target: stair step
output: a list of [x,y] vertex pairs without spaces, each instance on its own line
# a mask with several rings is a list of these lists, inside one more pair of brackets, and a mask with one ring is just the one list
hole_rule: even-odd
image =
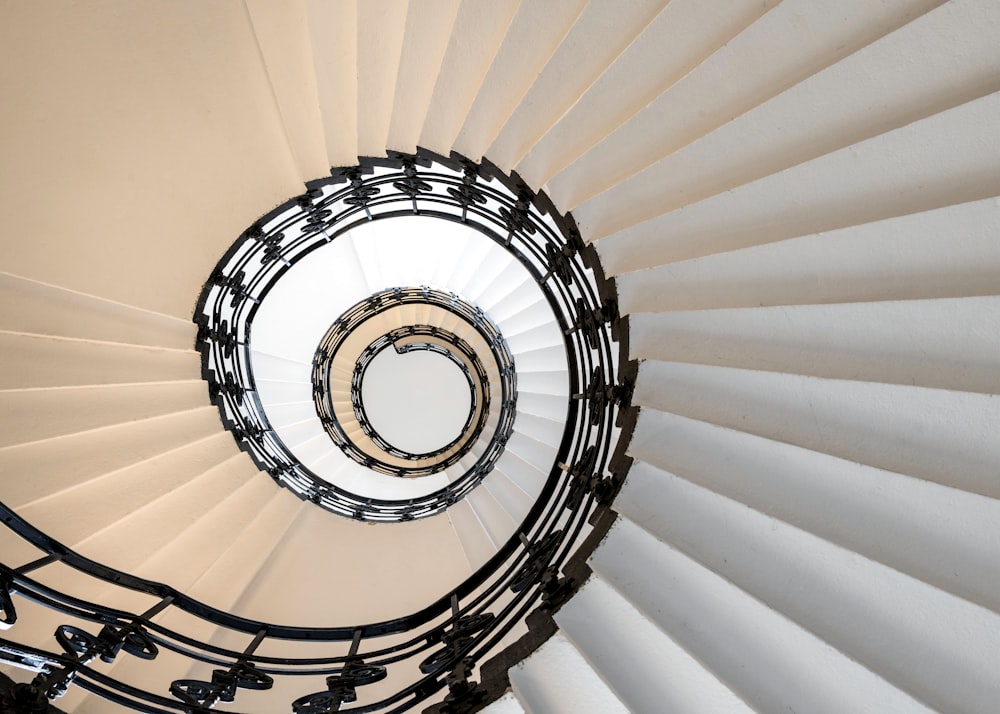
[[607,714],[628,712],[627,708],[594,670],[568,639],[557,633],[551,637],[537,650],[520,664],[512,668],[509,674],[514,693],[529,714]]
[[515,356],[521,352],[551,346],[564,347],[564,339],[561,331],[556,323],[552,321],[534,328],[515,334],[504,335],[512,352]]
[[439,0],[435,5],[434,12],[408,12],[396,80],[393,110],[386,146],[399,151],[414,153],[417,148],[436,82],[451,40],[452,31],[460,6],[460,0]]
[[518,524],[510,516],[490,492],[481,488],[476,488],[469,493],[465,499],[473,509],[482,524],[495,548],[499,548],[512,536]]
[[519,374],[529,372],[541,371],[546,372],[566,369],[566,357],[565,348],[561,345],[546,347],[519,353],[516,357],[516,366]]
[[[559,395],[531,392],[518,389],[518,421],[522,415],[536,417],[547,422],[558,424],[558,431],[560,436],[555,439],[556,444],[561,440],[562,426],[565,422],[567,417],[568,401],[566,397]],[[551,429],[546,429],[543,433],[548,434],[552,433]],[[537,421],[532,421],[532,424],[537,424]],[[520,427],[520,422],[515,426]]]
[[[669,474],[658,483],[657,500],[635,518],[658,539],[661,551],[669,544],[736,587],[749,596],[800,625],[870,671],[934,709],[948,711],[977,711],[997,699],[1000,687],[994,675],[1000,656],[980,632],[1000,629],[1000,615],[829,542]],[[644,567],[653,568],[644,548],[633,556]],[[733,623],[714,622],[732,636]],[[844,706],[842,701],[838,711],[861,711],[856,705]],[[816,656],[802,658],[817,669]],[[873,691],[867,696],[869,709],[876,699]],[[817,711],[817,706],[802,706],[803,711]],[[655,508],[655,520],[644,518]],[[804,672],[790,680],[803,682]],[[861,692],[864,686],[857,684],[850,689]],[[704,612],[705,623],[714,619]]]
[[468,501],[464,499],[449,508],[447,512],[471,569],[475,571],[485,563],[497,550],[485,527]]
[[385,153],[393,109],[409,4],[404,2],[390,3],[358,3],[357,12],[357,80],[358,88],[357,111],[357,134],[358,154],[365,156],[380,156]]
[[495,468],[483,481],[481,487],[486,488],[502,507],[515,523],[520,524],[534,504],[534,500],[502,472]]
[[0,354],[4,355],[5,369],[0,376],[0,389],[15,389],[148,382],[195,380],[201,379],[199,354],[190,350],[149,347],[119,343],[56,337],[35,334],[0,331]]
[[[588,241],[610,238],[599,250],[605,269],[612,275],[719,252],[816,233],[1000,195],[1000,171],[991,159],[1000,148],[1000,141],[990,129],[1000,107],[1000,93],[993,93],[738,187],[638,223],[634,213],[612,215],[599,205],[603,196],[573,211],[581,231]],[[949,143],[934,140],[940,136],[954,137]]]
[[[618,277],[619,309],[628,313],[890,300],[911,300],[996,294],[996,276],[1000,268],[1000,202],[990,198],[787,240],[683,261]],[[939,238],[947,233],[948,242]]]
[[[625,518],[617,522],[590,560],[595,573],[623,596],[755,711],[802,711],[837,714],[847,711],[880,714],[887,712],[930,712],[923,704],[896,689],[879,676],[810,633],[781,613],[747,594],[721,575],[711,571],[670,545],[664,543]],[[792,581],[782,578],[782,587],[798,587],[798,577]],[[827,610],[834,615],[842,612],[838,603]],[[823,610],[821,597],[809,606]],[[900,646],[897,657],[906,651]]]
[[985,393],[996,393],[996,377],[1000,356],[1000,335],[980,328],[1000,314],[1000,297],[972,297],[957,299],[794,306],[631,315],[630,357],[792,373],[823,378],[859,380]]
[[570,0],[557,3],[522,3],[518,9],[471,106],[468,111],[461,131],[456,138],[454,148],[463,155],[477,161],[485,154],[489,146],[530,88],[532,82],[542,71],[580,14],[585,4],[584,0]]
[[303,182],[325,175],[329,169],[323,123],[319,106],[317,80],[313,63],[313,50],[310,38],[306,0],[292,0],[279,7],[265,0],[248,0],[246,6],[284,128],[285,134]]
[[550,395],[562,397],[564,400],[568,399],[569,393],[568,374],[565,370],[539,371],[527,372],[518,370],[518,389],[526,393]]
[[230,435],[221,431],[211,436],[119,470],[105,474],[19,506],[18,511],[24,518],[53,537],[71,547],[108,524],[113,523],[129,515],[146,503],[174,489],[181,488],[204,471],[231,457],[237,449]]
[[633,403],[652,408],[651,419],[659,412],[667,412],[898,473],[1000,499],[995,467],[1000,461],[1000,449],[990,437],[1000,420],[1000,406],[995,396],[892,384],[825,379],[798,375],[648,360],[640,366]]
[[313,386],[311,381],[299,382],[271,380],[267,379],[255,379],[256,391],[265,409],[269,409],[270,405],[300,402],[313,402]]
[[508,449],[521,458],[544,472],[550,468],[553,464],[558,445],[540,442],[516,428],[508,441]]
[[629,454],[653,466],[634,465],[620,503],[632,504],[663,478],[652,466],[733,499],[988,608],[1000,613],[1000,598],[994,586],[1000,576],[1000,567],[992,557],[989,544],[1000,540],[1000,501],[900,474],[883,471],[780,443],[678,417],[643,411]]
[[190,349],[195,340],[196,329],[191,321],[149,311],[0,271],[0,329],[7,331],[177,349]]
[[[677,209],[910,124],[1000,89],[994,39],[998,26],[987,7],[974,7],[975,1],[945,4],[807,79],[702,138],[682,148],[606,192],[600,199],[611,205],[626,201],[635,219],[648,219]],[[963,37],[963,51],[959,55],[938,39],[943,35]]]
[[[527,92],[504,125],[502,130],[489,148],[487,154],[495,164],[507,170],[512,170],[527,152],[586,91],[612,61],[623,51],[666,4],[666,0],[638,0],[630,4],[628,12],[622,12],[620,7],[590,2],[581,12]],[[593,41],[595,36],[601,36],[600,44]]]
[[[390,620],[418,611],[440,598],[441,594],[460,584],[471,572],[450,521],[445,515],[438,515],[405,523],[373,524],[335,517],[309,503],[304,503],[287,530],[275,543],[274,549],[233,607],[236,611],[257,619],[304,625],[324,626]],[[331,593],[336,593],[336,607],[330,608]],[[351,587],[345,587],[345,578],[351,578]],[[378,597],[379,593],[391,593],[391,597]],[[402,547],[402,543],[411,543],[416,547]]]
[[516,11],[518,3],[511,0],[498,0],[490,3],[461,3],[452,27],[452,35],[444,55],[417,144],[443,155],[448,155],[461,128],[462,124]]
[[[920,16],[940,3],[935,0],[919,2],[893,1],[876,6],[859,0],[852,0],[845,15],[830,8],[804,1],[778,4],[674,84],[550,182],[550,195],[563,210],[575,210],[580,204],[617,184],[646,167],[855,52]],[[809,17],[809,32],[801,32],[802,17]],[[704,101],[707,88],[715,88],[709,101]]]
[[[95,560],[127,572],[133,572],[161,549],[166,547],[183,532],[208,514],[231,495],[255,478],[259,471],[244,454],[236,454],[207,469],[190,481],[157,497],[151,493],[147,503],[96,532],[77,544],[78,551]],[[155,579],[162,580],[170,577],[170,571],[161,571]]]
[[768,0],[762,3],[749,0],[672,0],[651,21],[628,47],[608,65],[599,78],[518,164],[518,171],[531,186],[542,186],[617,128],[733,39],[776,4],[778,0]]
[[[189,7],[170,4],[143,12],[134,7],[105,15],[84,8],[26,7],[5,13],[5,26],[47,27],[43,41],[23,33],[6,41],[7,50],[34,69],[31,79],[5,83],[6,98],[20,110],[7,127],[10,137],[18,137],[4,161],[6,176],[24,178],[4,185],[4,220],[11,242],[6,244],[4,270],[47,283],[186,320],[215,260],[261,211],[301,192],[303,184],[289,153],[271,88],[242,2],[199,8],[196,22]],[[91,118],[83,123],[58,114],[72,96],[75,116]],[[42,189],[36,178],[62,176]],[[93,55],[93,47],[103,47],[101,57]],[[78,172],[62,172],[68,166],[80,167]]]
[[705,712],[745,712],[749,714],[754,711],[710,671],[599,576],[594,576],[554,616],[561,631],[585,657],[632,713],[641,714],[660,714],[665,711],[681,714],[701,714]]
[[3,503],[13,507],[47,497],[86,482],[107,473],[114,472],[220,433],[218,410],[212,406],[204,406],[190,411],[174,413],[0,449],[0,472],[21,477],[4,479]]
[[10,390],[0,392],[0,421],[7,426],[0,436],[0,448],[114,425],[197,408],[207,402],[207,389],[204,381],[189,381]]
[[355,165],[359,154],[357,141],[358,133],[357,101],[359,89],[357,71],[358,10],[355,2],[329,3],[322,0],[306,0],[307,22],[320,110],[323,123],[328,165],[336,167]]

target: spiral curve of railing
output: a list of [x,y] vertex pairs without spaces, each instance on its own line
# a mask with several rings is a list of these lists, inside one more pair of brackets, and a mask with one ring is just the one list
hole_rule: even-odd
[[[366,520],[406,520],[439,512],[464,495],[461,490],[398,502],[363,498],[321,481],[296,461],[271,427],[256,394],[249,359],[252,319],[264,294],[296,261],[363,222],[416,214],[467,224],[509,250],[539,284],[564,334],[570,392],[567,425],[543,490],[511,539],[465,581],[420,611],[388,621],[328,627],[301,627],[258,621],[216,609],[166,585],[130,575],[90,560],[57,542],[1,503],[0,520],[39,551],[29,563],[0,563],[0,627],[16,636],[20,600],[30,600],[66,615],[49,648],[36,648],[0,637],[0,660],[37,672],[31,684],[19,685],[19,696],[40,701],[57,698],[74,686],[131,709],[149,713],[206,712],[221,702],[254,712],[253,691],[269,689],[278,678],[301,678],[317,688],[287,704],[292,714],[327,714],[333,712],[404,712],[436,699],[428,711],[455,713],[476,711],[506,689],[506,668],[544,640],[552,628],[551,615],[587,577],[586,558],[614,518],[609,506],[629,468],[625,450],[637,412],[629,405],[636,366],[627,360],[627,324],[617,316],[614,282],[604,278],[595,250],[583,244],[570,216],[559,215],[547,197],[489,164],[422,151],[361,160],[357,166],[330,171],[332,176],[309,183],[301,196],[265,215],[239,237],[212,273],[197,305],[198,343],[210,395],[240,447],[282,486],[331,513]],[[178,676],[164,692],[139,690],[101,669],[121,658],[147,659],[150,668],[165,649],[180,655],[190,664],[205,663],[215,668],[207,680]],[[58,563],[97,583],[149,594],[157,603],[143,612],[126,612],[89,600],[79,592],[62,592],[31,576]],[[164,612],[179,610],[245,641],[243,648],[224,647],[160,624]],[[274,640],[330,643],[331,657],[285,657],[263,654]],[[394,693],[375,701],[356,703],[365,686],[385,678],[389,672],[407,672]],[[530,632],[508,651],[494,652],[506,633],[525,620]],[[399,636],[390,646],[379,638]]]

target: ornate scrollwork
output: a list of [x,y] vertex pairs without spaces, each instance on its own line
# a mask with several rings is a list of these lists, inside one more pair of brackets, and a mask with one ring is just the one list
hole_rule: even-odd
[[189,679],[183,679],[172,682],[169,690],[172,695],[186,704],[202,707],[210,707],[217,702],[233,702],[239,689],[258,690],[267,690],[273,686],[273,677],[261,671],[248,661],[240,660],[227,670],[213,669],[211,682]]
[[328,689],[301,697],[292,703],[293,714],[331,714],[338,711],[341,704],[353,702],[357,699],[357,687],[381,681],[388,675],[385,666],[367,664],[359,659],[348,660],[343,668],[326,679]]

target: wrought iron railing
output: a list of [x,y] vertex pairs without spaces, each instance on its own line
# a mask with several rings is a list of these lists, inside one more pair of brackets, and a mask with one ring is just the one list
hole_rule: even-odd
[[[344,516],[388,520],[419,516],[422,508],[446,508],[448,504],[380,503],[323,484],[295,461],[266,420],[248,365],[249,324],[265,292],[297,258],[337,238],[359,222],[416,214],[466,223],[510,249],[540,285],[563,331],[571,396],[564,434],[543,489],[513,537],[468,579],[423,610],[389,621],[333,627],[299,627],[252,620],[212,607],[166,585],[118,571],[74,553],[0,503],[0,520],[37,551],[27,562],[0,564],[0,621],[12,637],[0,639],[0,659],[38,673],[30,684],[19,685],[23,696],[56,698],[71,685],[143,713],[206,712],[216,705],[254,712],[256,692],[278,686],[295,688],[286,709],[297,714],[344,712],[403,712],[435,700],[432,710],[453,713],[473,711],[504,688],[503,673],[474,682],[473,671],[492,672],[489,659],[513,627],[545,618],[571,594],[585,575],[584,559],[608,523],[608,507],[630,464],[623,452],[636,414],[629,404],[636,365],[619,359],[627,350],[627,331],[616,310],[613,284],[604,278],[594,251],[583,244],[570,218],[558,215],[547,198],[490,165],[423,152],[368,160],[308,185],[308,193],[262,218],[237,241],[212,275],[198,304],[199,346],[212,398],[241,446],[264,469],[303,498]],[[155,669],[164,686],[156,690],[134,686],[109,667],[126,658]],[[58,630],[48,643],[18,644],[27,641],[39,604],[58,614]],[[116,608],[89,598],[108,588],[140,594],[149,604],[141,609]],[[73,588],[57,588],[37,576],[68,569],[76,575]],[[280,655],[288,643],[303,643],[314,655]],[[522,642],[536,646],[545,630],[535,627]],[[390,674],[391,691],[373,686]]]
[[[517,380],[513,357],[499,329],[488,316],[456,295],[425,287],[382,290],[345,311],[321,339],[313,360],[313,395],[317,414],[330,439],[348,456],[372,471],[400,477],[417,477],[441,471],[462,459],[476,443],[486,424],[492,407],[496,410],[495,427],[484,452],[467,472],[446,487],[423,499],[422,503],[433,503],[436,498],[452,504],[474,488],[491,470],[501,454],[513,428],[517,395]],[[397,342],[401,351],[415,348],[437,350],[456,361],[469,379],[472,402],[467,425],[454,441],[435,451],[418,455],[405,452],[384,441],[367,419],[361,397],[361,380],[368,365],[381,350]],[[432,325],[408,325],[384,332],[370,343],[345,355],[342,346],[363,325],[390,311],[408,305],[421,305],[436,311],[443,311],[461,320],[479,336],[477,342],[487,354],[480,355],[472,345],[451,332]],[[338,366],[352,373],[350,381],[340,386],[348,388],[351,407],[348,411],[375,448],[369,449],[351,439],[335,404],[335,373]],[[483,360],[491,361],[496,380],[491,384]],[[438,511],[424,508],[419,515],[431,515]],[[393,462],[386,461],[385,454],[398,460]],[[427,339],[410,341],[421,336]],[[496,400],[490,393],[496,390]]]

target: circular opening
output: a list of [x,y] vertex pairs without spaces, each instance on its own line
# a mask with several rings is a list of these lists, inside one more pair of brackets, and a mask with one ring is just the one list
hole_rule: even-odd
[[470,385],[462,369],[446,356],[425,349],[399,353],[392,348],[381,351],[368,365],[362,378],[361,395],[365,413],[373,429],[387,442],[398,449],[417,455],[431,453],[444,447],[458,439],[469,420],[472,404]]

